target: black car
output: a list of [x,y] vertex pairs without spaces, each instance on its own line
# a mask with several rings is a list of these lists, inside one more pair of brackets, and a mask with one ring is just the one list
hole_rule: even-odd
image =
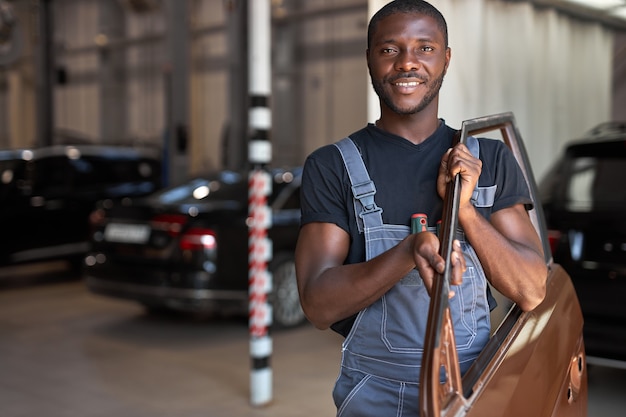
[[120,199],[125,197],[150,194],[161,187],[161,165],[159,152],[155,150],[113,146],[85,145],[54,145],[40,148],[0,151],[0,226],[3,236],[0,240],[0,265],[12,265],[29,262],[56,260],[67,260],[80,266],[88,247],[89,229],[89,216],[100,199]]
[[562,155],[549,171],[539,187],[548,228],[551,234],[551,242],[554,259],[568,271],[576,288],[585,320],[584,329],[585,344],[590,363],[597,363],[621,367],[626,366],[626,304],[623,299],[626,292],[626,187],[623,182],[626,171],[626,122],[600,124],[582,138],[568,143]]
[[[133,300],[146,306],[150,310],[175,310],[202,313],[248,313],[248,174],[244,172],[222,171],[214,174],[191,180],[182,185],[163,189],[152,195],[102,207],[93,214],[92,248],[85,260],[84,274],[88,288],[98,294]],[[305,318],[300,305],[295,278],[294,253],[300,222],[300,188],[301,168],[293,169],[274,169],[269,172],[273,178],[272,195],[267,199],[272,211],[272,223],[268,230],[273,255],[268,267],[273,277],[273,291],[270,297],[273,308],[273,323],[281,327],[291,327],[304,322]]]

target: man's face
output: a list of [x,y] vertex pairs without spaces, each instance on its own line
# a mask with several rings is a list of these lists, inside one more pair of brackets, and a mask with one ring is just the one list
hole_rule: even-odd
[[450,58],[450,50],[445,44],[444,36],[434,19],[426,15],[399,13],[387,17],[381,20],[374,32],[367,55],[368,66],[374,89],[383,104],[396,113],[405,115],[417,113],[428,107],[438,95]]

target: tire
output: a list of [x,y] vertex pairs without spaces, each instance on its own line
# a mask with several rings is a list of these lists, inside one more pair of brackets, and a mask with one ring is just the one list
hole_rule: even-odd
[[272,305],[274,326],[278,328],[291,328],[303,324],[306,320],[305,316],[300,303],[299,294],[297,286],[295,270],[295,262],[293,253],[288,253],[282,252],[276,255],[270,265],[270,269],[273,277],[273,290],[270,296],[270,301]]

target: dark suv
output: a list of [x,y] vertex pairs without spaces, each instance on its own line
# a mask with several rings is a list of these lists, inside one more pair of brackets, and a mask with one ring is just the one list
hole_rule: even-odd
[[626,122],[612,122],[598,125],[582,138],[568,143],[562,154],[540,184],[540,194],[549,231],[554,259],[568,271],[575,286],[584,316],[584,339],[589,362],[622,367],[626,360],[626,305],[623,298],[626,293],[626,188],[623,182],[626,169]]
[[88,217],[97,202],[104,199],[118,199],[149,194],[161,187],[161,165],[159,150],[114,146],[82,145],[58,145],[29,149],[0,151],[0,227],[2,234],[0,241],[0,266],[62,259],[79,266],[88,248],[89,228]]

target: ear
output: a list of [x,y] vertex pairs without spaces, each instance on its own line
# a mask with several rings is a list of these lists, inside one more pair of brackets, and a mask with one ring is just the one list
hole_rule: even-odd
[[445,57],[445,63],[444,72],[448,72],[447,71],[451,58],[451,48],[449,47],[446,48]]

